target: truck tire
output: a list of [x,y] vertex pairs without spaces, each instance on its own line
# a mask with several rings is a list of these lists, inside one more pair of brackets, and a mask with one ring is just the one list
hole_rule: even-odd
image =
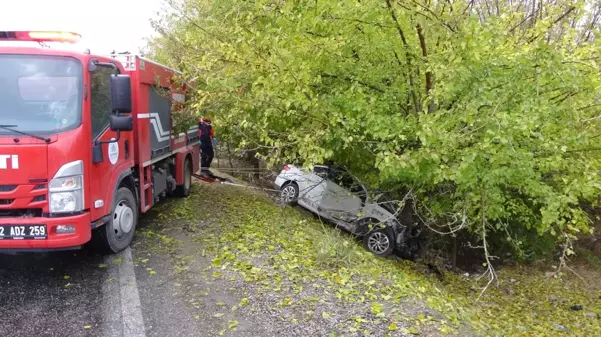
[[189,196],[191,190],[192,174],[192,164],[189,156],[187,156],[184,162],[183,173],[184,182],[183,185],[177,185],[176,188],[175,195],[179,196],[180,197],[185,197]]
[[117,253],[123,250],[129,246],[133,239],[136,226],[138,219],[138,209],[136,200],[131,190],[125,187],[120,187],[114,197],[111,210],[110,219],[105,225],[97,229],[96,237],[101,249],[106,252],[111,253]]

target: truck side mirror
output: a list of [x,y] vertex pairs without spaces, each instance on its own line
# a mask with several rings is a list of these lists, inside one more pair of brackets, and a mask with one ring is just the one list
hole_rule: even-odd
[[132,131],[133,129],[133,118],[132,116],[128,116],[110,115],[109,117],[110,127],[111,131]]
[[132,113],[131,85],[131,80],[130,75],[114,74],[110,76],[110,85],[111,107],[113,113]]

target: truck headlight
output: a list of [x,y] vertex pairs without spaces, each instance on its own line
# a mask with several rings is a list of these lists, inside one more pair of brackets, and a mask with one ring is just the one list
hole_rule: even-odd
[[83,163],[80,159],[79,161],[70,162],[62,166],[54,177],[50,182],[49,187],[49,207],[50,213],[68,213],[82,211],[84,207],[83,169]]

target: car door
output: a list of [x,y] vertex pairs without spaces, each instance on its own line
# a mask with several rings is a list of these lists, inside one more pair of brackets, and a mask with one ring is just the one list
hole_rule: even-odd
[[328,217],[347,223],[351,223],[361,215],[363,209],[365,198],[362,197],[362,188],[357,189],[358,184],[346,171],[333,169],[330,173],[329,179],[326,180],[325,192],[320,200],[320,205],[322,212],[326,213]]

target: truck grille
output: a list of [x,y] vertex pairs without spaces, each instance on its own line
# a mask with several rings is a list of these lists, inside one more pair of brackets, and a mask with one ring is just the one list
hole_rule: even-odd
[[31,184],[24,184],[20,185],[14,184],[0,184],[0,218],[44,217],[43,211],[44,207],[47,207],[47,188],[48,188],[46,183],[35,183]]
[[0,205],[9,205],[13,203],[14,199],[0,199]]
[[10,192],[16,189],[17,185],[0,185],[0,192]]
[[20,217],[42,217],[43,213],[41,208],[33,208],[29,209],[0,209],[0,218],[6,218],[11,217],[9,218]]
[[45,201],[46,199],[46,195],[39,195],[35,197],[32,200],[32,202],[36,202]]

